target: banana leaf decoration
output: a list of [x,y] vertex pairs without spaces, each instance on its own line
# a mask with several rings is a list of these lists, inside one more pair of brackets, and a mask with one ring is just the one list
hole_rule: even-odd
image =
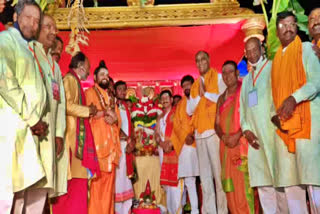
[[267,14],[265,9],[264,2],[261,0],[260,1],[263,11],[266,23],[267,23],[267,30],[268,34],[267,39],[267,54],[268,58],[272,60],[274,57],[279,46],[280,46],[280,42],[277,36],[276,22],[277,14],[284,11],[291,11],[296,15],[297,19],[297,24],[300,30],[306,32],[308,35],[308,18],[305,14],[305,11],[301,6],[298,1],[299,0],[274,0],[273,2],[270,21],[268,21]]

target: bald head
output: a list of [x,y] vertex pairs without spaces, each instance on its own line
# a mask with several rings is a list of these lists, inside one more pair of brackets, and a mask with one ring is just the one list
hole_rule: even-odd
[[203,75],[202,76],[207,73],[208,70],[209,72],[210,66],[210,61],[209,54],[207,52],[203,51],[198,51],[196,55],[196,64],[199,71],[200,75]]
[[309,21],[308,26],[311,37],[317,41],[320,40],[320,8],[316,8],[312,10],[309,16]]
[[258,38],[254,37],[248,39],[245,45],[245,53],[246,57],[251,65],[257,63],[262,55],[262,51],[261,42]]
[[209,58],[209,54],[205,51],[201,50],[197,52],[195,56],[197,58],[198,55],[204,55],[208,58]]

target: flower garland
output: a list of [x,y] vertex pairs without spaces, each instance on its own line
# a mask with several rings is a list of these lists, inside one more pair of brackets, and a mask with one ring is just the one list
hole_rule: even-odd
[[157,105],[151,100],[147,97],[142,97],[140,101],[133,106],[131,116],[134,127],[135,134],[136,140],[136,155],[140,156],[156,154],[157,148],[157,144],[155,141],[154,137],[156,124],[157,116],[161,114],[162,112],[161,108]]

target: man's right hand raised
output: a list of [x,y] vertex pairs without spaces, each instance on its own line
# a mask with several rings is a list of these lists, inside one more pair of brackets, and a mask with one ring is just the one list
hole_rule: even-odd
[[45,137],[47,134],[48,124],[44,122],[41,120],[39,120],[37,124],[36,124],[32,127],[31,128],[32,134],[40,137]]

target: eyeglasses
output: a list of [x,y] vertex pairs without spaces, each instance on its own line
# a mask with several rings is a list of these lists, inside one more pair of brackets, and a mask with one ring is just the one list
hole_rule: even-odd
[[278,26],[280,29],[289,29],[290,28],[291,29],[296,27],[297,25],[297,23],[293,22],[295,23],[288,23],[282,24],[284,23],[279,23]]

